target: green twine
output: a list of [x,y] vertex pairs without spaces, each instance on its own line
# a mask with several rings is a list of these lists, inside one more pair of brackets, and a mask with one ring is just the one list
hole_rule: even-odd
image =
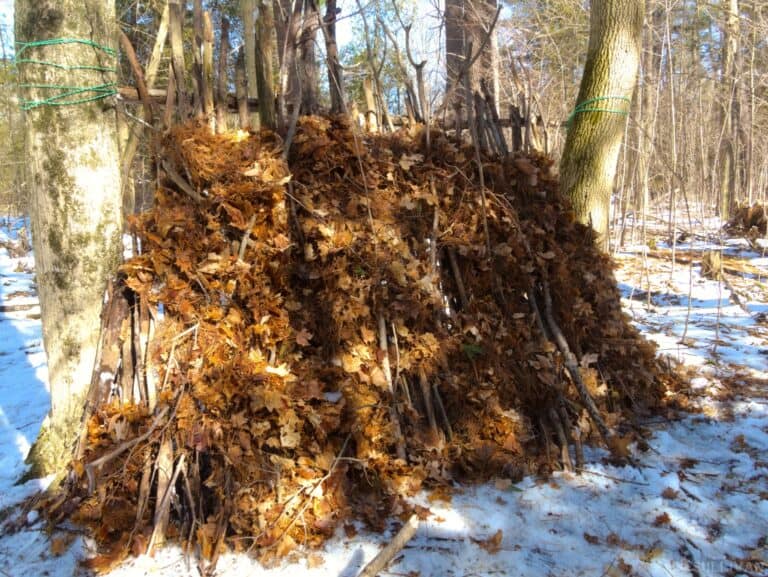
[[628,116],[629,112],[624,110],[620,110],[609,108],[591,106],[595,103],[610,100],[619,100],[627,103],[628,105],[631,101],[630,98],[619,96],[602,96],[586,100],[576,106],[566,121],[566,126],[571,126],[577,114],[588,112],[601,112],[614,114],[618,114],[624,116]]
[[[20,100],[20,108],[25,111],[44,106],[67,106],[81,104],[100,100],[117,94],[117,84],[113,82],[92,86],[75,86],[55,84],[19,84],[20,88],[44,90],[58,90],[57,94],[38,100]],[[45,40],[26,42],[17,42],[18,50],[16,56],[16,64],[39,65],[59,69],[65,71],[88,70],[97,72],[116,73],[117,69],[113,67],[90,65],[67,65],[43,60],[19,57],[27,50],[33,48],[69,44],[78,44],[92,47],[103,52],[112,59],[116,57],[116,50],[87,39],[67,38],[56,38]]]

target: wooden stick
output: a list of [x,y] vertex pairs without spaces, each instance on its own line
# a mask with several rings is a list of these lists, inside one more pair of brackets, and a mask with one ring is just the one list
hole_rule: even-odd
[[165,97],[165,108],[163,116],[163,123],[166,128],[170,129],[172,125],[174,115],[176,99],[175,82],[172,70],[172,65],[169,64],[168,77],[168,88]]
[[419,371],[419,382],[425,406],[428,422],[433,436],[436,440],[438,437],[438,432],[434,406],[432,400],[431,388],[424,370],[420,368]]
[[250,234],[256,220],[256,215],[254,214],[249,221],[246,227],[240,246],[238,256],[238,261],[243,261],[250,239]]
[[203,198],[175,169],[167,159],[163,159],[161,162],[161,166],[171,180],[185,193],[197,202],[202,202]]
[[605,443],[610,447],[609,441],[612,435],[602,418],[582,378],[576,357],[571,351],[566,339],[554,319],[552,311],[552,301],[548,283],[544,279],[542,283],[543,287],[545,308],[544,312],[547,323],[554,339],[564,359],[564,364],[572,380],[587,411],[597,427]]
[[390,395],[390,417],[392,422],[393,432],[395,437],[397,454],[398,458],[405,460],[407,459],[406,455],[405,444],[402,433],[401,425],[395,404],[395,395],[392,377],[388,346],[386,321],[383,314],[379,313],[378,319],[379,337],[379,344],[382,355],[382,368]]
[[583,468],[584,464],[584,458],[583,449],[581,441],[581,432],[578,426],[573,427],[565,404],[561,401],[559,409],[559,413],[566,431],[566,436],[570,436],[574,444],[576,467],[578,469]]
[[103,464],[117,457],[124,452],[147,439],[152,434],[168,412],[168,408],[165,406],[155,418],[147,431],[143,434],[129,441],[127,441],[108,453],[97,459],[87,464],[85,468],[89,481],[89,493],[93,493],[95,489],[95,479],[94,470]]
[[171,443],[167,440],[161,444],[160,452],[157,459],[157,464],[159,469],[157,490],[158,500],[155,511],[153,532],[147,547],[147,554],[151,554],[153,546],[164,542],[169,517],[171,497],[174,493],[174,488],[179,475],[185,467],[185,454],[181,454],[171,475],[168,476],[169,469],[162,468],[173,464],[173,451]]
[[144,119],[151,125],[153,121],[153,104],[150,99],[148,89],[144,79],[144,75],[133,46],[127,35],[121,30],[119,30],[120,43],[130,66],[136,83],[136,87],[144,108]]
[[435,199],[435,205],[433,218],[432,235],[430,246],[430,271],[434,276],[437,272],[437,239],[439,231],[439,202],[434,181],[435,180],[430,179],[430,191]]
[[433,383],[432,388],[433,396],[441,418],[442,419],[447,438],[450,443],[453,439],[453,431],[442,400],[437,383]]
[[539,417],[538,419],[538,423],[542,433],[545,452],[547,463],[551,470],[551,461],[550,444],[551,444],[549,432],[545,425],[543,418]]
[[384,570],[392,560],[414,536],[419,526],[419,518],[413,513],[406,523],[389,543],[367,564],[359,574],[358,577],[374,577]]
[[573,471],[573,466],[570,457],[568,441],[559,416],[554,408],[550,407],[548,414],[550,420],[561,447],[561,459],[564,471]]
[[412,398],[410,391],[410,386],[406,377],[403,373],[402,375],[401,373],[399,381],[405,397],[405,401],[408,408],[413,408]]
[[447,253],[449,258],[449,262],[457,285],[457,290],[461,304],[463,309],[467,309],[469,305],[467,296],[455,252],[452,248],[448,248]]
[[[152,52],[143,77],[146,90],[146,96],[141,97],[143,102],[152,98],[152,91],[157,75],[167,37],[169,20],[169,10],[167,2],[163,9],[161,18]],[[128,140],[123,151],[121,160],[123,187],[126,186],[135,155],[138,149],[139,139],[142,133],[142,126],[134,126],[129,135]],[[140,65],[137,70],[141,70]],[[121,95],[124,96],[121,89]]]

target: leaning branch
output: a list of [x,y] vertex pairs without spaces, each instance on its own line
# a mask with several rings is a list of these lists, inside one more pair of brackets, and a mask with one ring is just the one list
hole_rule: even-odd
[[358,577],[374,577],[380,573],[404,547],[414,536],[419,526],[419,520],[417,515],[413,514],[392,540],[383,550],[363,568]]

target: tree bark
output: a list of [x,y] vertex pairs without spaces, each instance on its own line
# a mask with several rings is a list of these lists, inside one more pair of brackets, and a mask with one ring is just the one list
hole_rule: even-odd
[[259,14],[257,22],[257,44],[259,49],[256,61],[259,105],[259,111],[261,126],[273,130],[277,127],[274,92],[273,87],[273,68],[272,64],[273,54],[272,32],[274,28],[274,20],[271,4],[265,0],[259,0]]
[[724,0],[726,11],[726,18],[723,32],[721,84],[723,90],[722,99],[722,124],[724,136],[722,143],[720,192],[719,207],[720,217],[724,220],[728,219],[734,206],[736,194],[741,185],[740,146],[739,136],[741,120],[741,86],[739,81],[737,60],[739,53],[739,9],[738,0]]
[[[91,378],[99,334],[101,308],[107,280],[120,261],[122,224],[119,150],[114,102],[112,96],[63,106],[36,106],[26,112],[27,154],[37,281],[41,306],[44,343],[47,355],[51,398],[51,411],[28,458],[35,474],[46,474],[60,469],[69,459],[80,428],[86,392]],[[115,59],[99,47],[116,48],[115,3],[108,0],[16,0],[16,40],[23,43],[42,39],[63,38],[93,41],[99,46],[73,43],[26,48],[24,58],[57,63],[66,66],[95,66],[109,69],[117,65]],[[28,86],[45,84],[80,86],[110,85],[116,81],[114,72],[86,69],[64,69],[19,61],[21,99],[28,102],[52,97],[51,91]],[[77,96],[99,96],[87,92]]]
[[235,67],[235,81],[236,95],[239,123],[239,129],[244,130],[250,129],[250,120],[248,111],[247,82],[246,77],[244,52],[242,46],[238,51]]
[[241,18],[243,29],[243,35],[246,79],[247,83],[247,92],[248,98],[257,98],[256,44],[255,23],[255,16],[256,0],[240,0]]
[[229,77],[228,73],[229,67],[229,60],[228,56],[230,48],[229,37],[229,20],[223,16],[221,23],[219,60],[218,73],[216,87],[216,131],[219,135],[227,131],[227,92],[229,81]]
[[305,0],[303,24],[299,42],[300,70],[301,77],[299,81],[301,85],[301,114],[316,114],[319,109],[319,68],[316,55],[315,42],[317,32],[320,26],[320,15],[317,7],[313,0]]
[[342,68],[340,63],[336,35],[337,0],[326,0],[326,11],[324,19],[324,36],[326,48],[328,75],[329,86],[331,101],[331,114],[346,114],[345,93]]
[[274,0],[273,5],[275,16],[280,68],[279,76],[280,80],[279,104],[278,109],[279,123],[282,129],[296,106],[300,106],[302,88],[300,82],[297,60],[298,42],[302,26],[302,16],[304,0]]
[[581,105],[588,110],[575,113],[570,125],[560,166],[561,190],[571,200],[576,218],[586,224],[591,224],[598,236],[598,242],[606,246],[610,200],[629,105],[627,101],[633,94],[641,49],[644,0],[593,0],[590,18],[590,37],[585,67],[576,107]]
[[465,51],[464,30],[462,25],[463,15],[462,0],[446,0],[445,7],[445,36],[447,84],[446,93],[454,95],[454,99],[446,104],[449,109],[453,109],[460,90],[457,85],[460,81],[459,74],[464,58]]
[[202,45],[202,72],[201,76],[202,82],[201,90],[202,94],[202,109],[206,122],[213,133],[215,126],[214,101],[214,68],[213,63],[214,35],[210,12],[204,11],[202,15],[203,32]]
[[171,58],[172,66],[177,93],[177,109],[182,122],[187,120],[189,116],[189,111],[186,88],[186,74],[183,41],[183,24],[185,8],[181,5],[181,0],[169,0],[169,32],[171,48]]

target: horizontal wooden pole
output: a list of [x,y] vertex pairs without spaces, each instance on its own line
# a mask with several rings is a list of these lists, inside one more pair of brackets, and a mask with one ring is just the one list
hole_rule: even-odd
[[[129,104],[142,104],[137,89],[130,86],[119,86],[118,91],[123,100]],[[148,90],[150,98],[160,106],[164,106],[166,99],[166,88],[152,88]],[[227,108],[231,111],[237,111],[237,104],[235,95],[231,93],[227,95]],[[258,99],[254,98],[248,98],[248,107],[250,112],[258,112]]]

